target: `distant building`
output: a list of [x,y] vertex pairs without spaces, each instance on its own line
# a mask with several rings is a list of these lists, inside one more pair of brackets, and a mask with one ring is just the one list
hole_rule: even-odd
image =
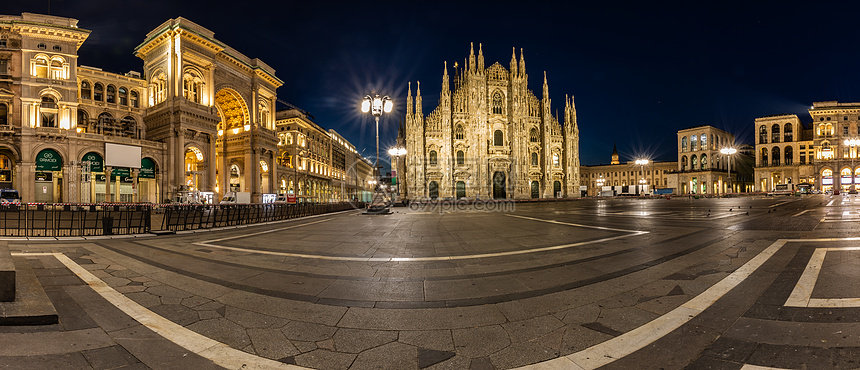
[[677,131],[678,153],[678,194],[723,194],[729,192],[736,193],[744,190],[736,179],[739,167],[735,166],[731,167],[734,171],[729,178],[729,160],[733,165],[737,162],[739,153],[735,153],[732,157],[721,153],[721,149],[729,147],[737,149],[734,135],[725,131],[709,125],[703,125],[684,129]]
[[666,189],[671,188],[670,183],[671,174],[677,170],[678,162],[650,162],[643,166],[636,164],[634,159],[621,165],[617,149],[614,145],[610,164],[604,165],[580,166],[581,177],[580,183],[586,188],[585,192],[587,196],[613,195],[651,193],[656,189]]
[[528,78],[522,53],[518,62],[514,53],[507,69],[497,62],[486,68],[480,45],[477,55],[472,51],[461,70],[454,64],[455,75],[452,92],[446,63],[442,78],[442,87],[438,106],[426,118],[421,110],[422,98],[419,84],[413,101],[411,84],[408,92],[404,140],[406,148],[405,164],[397,176],[406,178],[406,198],[411,199],[457,198],[514,199],[569,197],[579,197],[579,136],[573,98],[565,99],[562,123],[552,112],[546,75],[544,73],[542,95],[540,99],[528,88]]
[[812,119],[811,127],[805,129],[797,116],[792,114],[769,116],[756,119],[757,140],[756,145],[757,164],[756,173],[756,189],[760,191],[770,191],[780,184],[806,185],[813,189],[828,191],[832,190],[851,191],[854,184],[860,183],[860,163],[857,159],[858,146],[845,141],[860,138],[858,127],[860,120],[860,103],[840,103],[836,101],[814,102],[808,111]]

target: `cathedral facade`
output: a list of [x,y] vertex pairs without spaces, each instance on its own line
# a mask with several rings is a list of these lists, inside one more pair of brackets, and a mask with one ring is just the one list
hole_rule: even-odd
[[410,82],[405,122],[399,136],[407,151],[404,164],[405,174],[400,173],[408,200],[438,199],[512,199],[580,197],[579,152],[579,136],[573,97],[565,98],[563,124],[551,112],[551,103],[545,72],[541,99],[528,89],[528,78],[522,51],[518,61],[514,49],[508,69],[497,62],[486,69],[480,44],[478,54],[472,49],[462,70],[456,65],[452,91],[446,62],[442,78],[442,86],[438,106],[427,116],[423,115],[420,82],[413,98]]

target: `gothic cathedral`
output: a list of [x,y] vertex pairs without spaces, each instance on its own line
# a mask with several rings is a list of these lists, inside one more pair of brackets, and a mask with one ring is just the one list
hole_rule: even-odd
[[573,97],[565,97],[564,126],[560,124],[558,117],[552,115],[546,73],[544,73],[542,98],[538,99],[529,88],[522,50],[518,63],[513,51],[509,71],[498,62],[485,69],[481,45],[476,57],[473,47],[461,71],[455,63],[453,94],[451,90],[446,61],[443,73],[439,104],[426,118],[422,112],[422,100],[419,81],[414,99],[409,85],[405,123],[399,135],[406,147],[406,197],[410,200],[438,199],[499,199],[566,198],[580,196],[579,175],[579,136]]

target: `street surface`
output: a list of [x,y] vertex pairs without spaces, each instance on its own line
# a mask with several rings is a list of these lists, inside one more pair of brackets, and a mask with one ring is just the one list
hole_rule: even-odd
[[293,365],[323,369],[506,369],[531,365],[543,369],[657,369],[860,368],[860,197],[809,195],[710,199],[618,199],[516,204],[512,210],[486,212],[467,205],[456,209],[399,206],[392,215],[370,216],[350,211],[254,226],[173,235],[106,239],[6,240],[20,271],[37,276],[60,314],[57,326],[0,326],[0,368],[31,369],[56,368],[289,368]]

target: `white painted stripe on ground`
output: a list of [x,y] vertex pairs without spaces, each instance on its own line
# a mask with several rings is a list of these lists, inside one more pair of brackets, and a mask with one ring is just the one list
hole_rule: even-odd
[[767,207],[771,208],[786,204],[792,202],[797,201],[795,200],[788,200],[786,201],[780,202],[769,206]]
[[271,251],[234,247],[212,244],[216,242],[294,228],[332,220],[329,219],[283,228],[248,234],[193,243],[198,246],[252,253],[289,257],[324,260],[363,262],[420,262],[445,261],[486,258],[518,255],[558,250],[598,243],[650,233],[646,231],[626,230],[574,224],[551,220],[544,220],[522,216],[511,216],[538,221],[573,226],[577,226],[628,233],[628,234],[593,240],[560,245],[512,251],[478,254],[428,257],[359,257],[320,255],[311,254]]
[[15,256],[53,255],[101,296],[122,311],[151,330],[168,340],[200,356],[208,359],[220,366],[233,369],[307,369],[299,366],[286,364],[254,355],[231,347],[225,344],[206,337],[158,315],[116,291],[103,281],[61,253],[14,253]]
[[769,367],[754,365],[753,365],[746,364],[742,366],[741,370],[788,370],[786,369],[779,368],[773,367]]
[[817,248],[813,253],[808,264],[788,299],[784,305],[794,307],[836,308],[853,307],[860,307],[860,298],[831,298],[825,299],[815,298],[811,298],[814,287],[817,282],[827,252],[840,251],[859,251],[860,247],[844,247],[842,248]]
[[553,220],[547,220],[524,216],[516,215],[512,215],[508,214],[507,216],[536,221],[550,223],[579,227],[610,231],[622,232],[633,233],[647,233],[649,232],[634,230],[619,229],[597,226],[587,225],[571,223]]
[[835,199],[833,200],[832,200],[825,206],[832,206],[835,201]]
[[805,213],[811,211],[809,210],[805,210],[803,211],[802,211],[792,216],[792,217],[796,217],[801,215]]

